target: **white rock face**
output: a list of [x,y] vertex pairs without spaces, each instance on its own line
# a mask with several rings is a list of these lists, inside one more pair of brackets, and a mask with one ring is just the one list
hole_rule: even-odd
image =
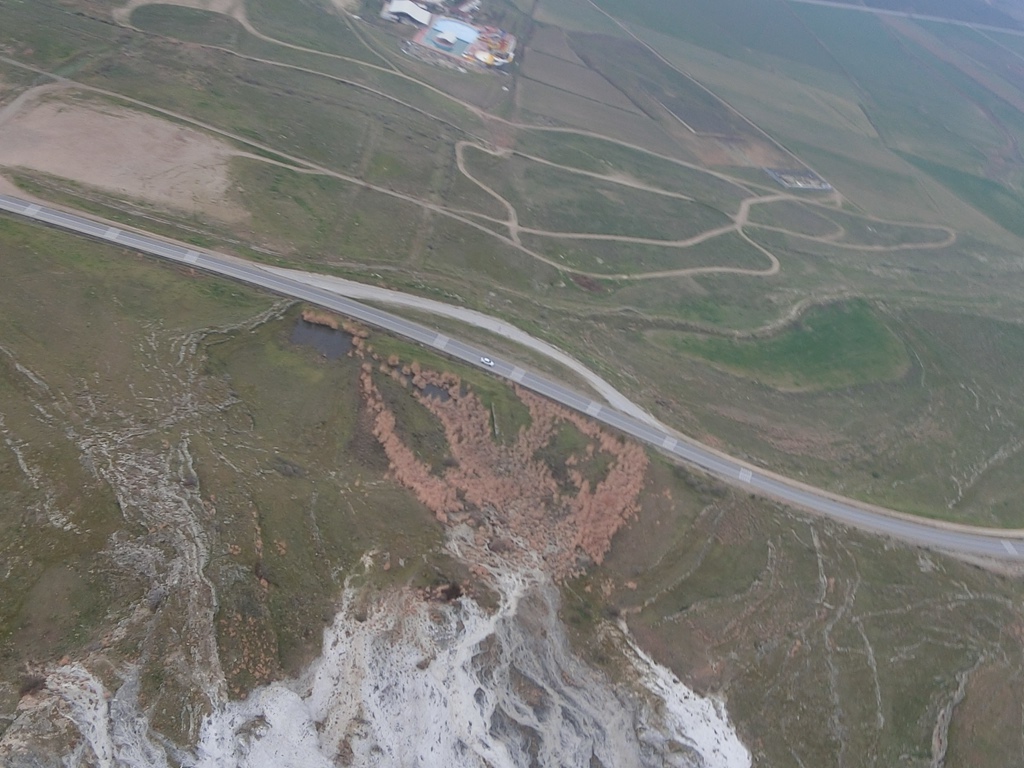
[[195,768],[335,768],[340,765],[391,768],[521,768],[537,765],[554,768],[748,768],[752,759],[728,721],[724,704],[694,694],[634,644],[623,624],[619,644],[634,674],[630,687],[617,686],[572,653],[557,613],[558,591],[540,571],[497,576],[502,605],[491,615],[465,595],[451,602],[429,602],[412,590],[391,591],[365,610],[366,595],[347,588],[341,611],[325,634],[323,652],[301,679],[259,688],[243,702],[221,702],[202,724],[197,750],[183,755],[153,734],[137,704],[137,682],[132,673],[112,697],[95,676],[76,663],[50,673],[45,698],[37,704],[36,720],[61,722],[79,734],[73,753],[41,763],[19,748],[5,753],[19,765],[94,765],[103,768],[164,768],[172,764]]
[[555,607],[557,593],[541,574],[515,574],[501,580],[502,606],[490,616],[468,597],[448,604],[426,603],[407,593],[379,603],[362,622],[353,615],[353,591],[325,638],[324,653],[302,680],[262,688],[246,701],[224,707],[204,724],[197,767],[236,766],[248,768],[331,767],[339,765],[430,768],[548,766],[572,768],[669,766],[719,768],[742,768],[751,764],[751,757],[728,722],[723,705],[695,695],[627,639],[626,648],[644,696],[615,689],[603,675],[587,667],[570,652]]

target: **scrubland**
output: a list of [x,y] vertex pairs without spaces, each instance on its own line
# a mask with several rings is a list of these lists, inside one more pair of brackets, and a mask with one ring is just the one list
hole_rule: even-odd
[[[492,76],[437,70],[400,54],[400,29],[353,18],[326,2],[144,4],[115,13],[107,2],[0,3],[0,170],[6,187],[190,242],[279,265],[343,275],[469,306],[518,324],[587,362],[668,423],[744,459],[847,495],[933,518],[1021,528],[1021,182],[1022,88],[1017,37],[773,0],[753,13],[746,4],[545,0],[531,9],[495,0],[491,11],[522,36],[521,69]],[[217,650],[231,696],[295,671],[315,655],[342,578],[367,549],[387,552],[395,584],[470,578],[441,553],[437,505],[401,483],[364,395],[394,414],[394,432],[432,484],[454,472],[459,446],[437,401],[409,394],[390,361],[457,377],[486,455],[542,477],[564,510],[614,472],[611,446],[566,416],[533,436],[534,408],[512,390],[388,338],[370,340],[390,372],[288,342],[297,311],[242,288],[5,220],[0,223],[5,265],[2,488],[7,507],[2,614],[5,719],[44,662],[103,653],[138,663],[142,696],[167,734],[187,740],[204,705],[188,667],[157,664],[190,646]],[[933,765],[944,749],[963,765],[1009,764],[1021,747],[1012,682],[1020,675],[1018,583],[1013,579],[851,534],[725,490],[650,457],[609,548],[576,549],[563,572],[604,561],[568,583],[565,615],[596,659],[608,654],[586,632],[620,615],[658,658],[700,689],[723,692],[761,764]],[[834,185],[831,194],[784,191],[761,167],[811,168]],[[95,138],[60,164],[45,149],[72,136]],[[206,617],[176,642],[168,632],[184,615]],[[126,157],[121,175],[95,171]]]

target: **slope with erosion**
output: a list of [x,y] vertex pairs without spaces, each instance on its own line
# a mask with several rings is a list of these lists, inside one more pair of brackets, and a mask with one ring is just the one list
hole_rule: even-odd
[[[2,292],[9,390],[4,411],[5,463],[22,481],[17,506],[26,509],[3,557],[20,589],[3,591],[3,756],[9,762],[75,744],[80,758],[144,759],[150,765],[166,746],[148,727],[183,746],[179,761],[198,743],[197,764],[236,764],[240,734],[269,757],[302,754],[312,761],[369,755],[375,744],[398,763],[421,747],[417,733],[451,749],[466,735],[424,705],[396,731],[395,709],[414,701],[452,701],[475,728],[491,725],[498,743],[561,749],[559,765],[594,752],[607,766],[666,749],[718,747],[707,764],[737,765],[748,749],[758,765],[798,760],[868,765],[907,757],[925,766],[943,751],[996,760],[1019,750],[1020,732],[1007,720],[978,721],[983,700],[1014,701],[1022,617],[1015,579],[856,534],[779,509],[668,464],[579,417],[418,348],[314,312],[301,314],[232,283],[125,257],[112,246],[66,241],[62,234],[7,222],[11,276]],[[65,614],[61,603],[23,599],[41,590],[74,596],[78,579],[105,608]],[[529,568],[570,576],[559,599]],[[626,739],[628,722],[646,725],[643,751]],[[81,474],[72,495],[53,480],[71,469]],[[700,707],[680,683],[727,703]],[[620,693],[640,679],[651,687],[636,700]],[[630,643],[631,636],[672,671],[660,670]],[[72,430],[46,430],[47,414]]]
[[[11,503],[3,524],[12,535],[0,552],[11,587],[0,596],[0,760],[14,766],[43,760],[244,765],[243,735],[265,755],[304,754],[316,765],[384,749],[400,764],[438,733],[493,754],[520,755],[534,742],[566,766],[593,750],[606,765],[649,764],[685,743],[724,767],[747,755],[719,706],[701,701],[619,634],[625,669],[615,678],[588,666],[565,642],[552,583],[605,556],[612,536],[635,511],[648,461],[643,449],[553,405],[407,345],[317,312],[302,312],[228,282],[148,262],[128,261],[111,245],[65,242],[65,235],[3,221],[11,274],[0,299],[4,306],[4,492]],[[448,716],[399,733],[390,709],[408,704],[417,689],[435,703],[415,710],[426,717],[437,710],[438,694],[453,704]],[[451,725],[472,709],[471,727],[494,728],[492,739],[477,741]],[[348,696],[361,696],[362,718],[346,704]],[[300,676],[307,671],[322,683],[306,688]],[[332,653],[344,635],[348,654]],[[587,688],[586,703],[572,691]]]
[[[159,204],[74,184],[35,170],[11,169],[19,184],[38,195],[81,205],[118,220],[145,220],[148,227],[278,264],[295,264],[463,302],[506,317],[601,368],[625,391],[634,391],[654,412],[771,466],[810,471],[818,483],[908,509],[970,520],[973,514],[882,488],[867,466],[841,481],[789,451],[796,443],[765,438],[762,415],[739,415],[714,394],[740,391],[762,403],[779,395],[744,383],[759,375],[733,368],[724,386],[708,387],[721,373],[685,362],[694,381],[664,378],[664,337],[634,331],[653,328],[704,334],[770,325],[793,309],[838,297],[866,297],[880,307],[953,303],[1006,318],[1016,314],[1016,259],[991,231],[973,228],[967,237],[944,225],[927,224],[924,208],[909,216],[914,198],[903,197],[901,223],[863,214],[863,184],[844,171],[833,177],[839,192],[821,197],[782,193],[718,136],[678,131],[656,108],[644,113],[658,150],[599,134],[613,125],[592,120],[585,129],[525,122],[528,107],[512,88],[498,115],[489,104],[501,79],[465,78],[479,93],[394,55],[392,31],[319,10],[319,25],[336,33],[331,44],[308,31],[309,15],[287,22],[268,2],[194,8],[147,4],[118,18],[147,30],[144,46],[133,31],[121,32],[134,60],[131,72],[94,52],[77,60],[74,92],[157,114],[226,140],[236,148],[229,165],[232,184],[224,204],[248,210],[248,220],[233,223],[194,203],[188,216]],[[686,101],[692,71],[673,69],[676,53],[634,27],[618,29],[635,49],[644,89]],[[594,53],[594,40],[569,30],[560,49],[540,34],[537,48],[605,73],[615,87],[629,89],[624,75]],[[984,433],[967,454],[946,457],[956,477],[1001,455],[1006,442]],[[826,396],[799,406],[812,411],[800,420],[823,437],[845,428],[845,421]],[[751,141],[767,141],[762,132],[737,117],[736,98],[724,103],[712,92],[694,104],[708,114],[732,115],[730,126]],[[927,418],[922,401],[905,388],[887,391],[903,405],[885,410],[906,431]],[[860,408],[873,406],[870,381],[844,393]],[[888,456],[897,466],[918,464],[901,438]],[[809,71],[781,68],[770,76],[774,88],[783,75],[808,80]],[[209,38],[209,20],[221,18],[230,34]],[[610,212],[595,225],[587,216],[596,204]],[[706,167],[699,159],[748,164]],[[935,456],[950,449],[933,435]],[[895,477],[896,488],[915,487],[905,477]],[[168,43],[174,35],[190,41],[187,47]],[[662,381],[644,392],[636,381]],[[818,95],[835,82],[818,80]]]
[[[720,445],[845,491],[948,517],[1015,525],[1019,419],[1019,242],[955,196],[978,188],[939,167],[923,172],[891,151],[935,147],[936,133],[906,138],[878,117],[870,73],[855,73],[861,92],[814,56],[741,61],[765,44],[710,49],[629,28],[825,175],[840,190],[835,199],[780,199],[755,163],[758,143],[694,135],[647,101],[644,122],[612,123],[604,106],[575,116],[541,89],[520,92],[516,80],[457,79],[401,60],[390,32],[302,5],[303,16],[281,14],[270,2],[248,2],[249,23],[216,40],[188,37],[204,26],[169,16],[188,46],[95,21],[106,9],[84,2],[73,26],[48,3],[3,7],[5,51],[24,67],[3,68],[14,97],[43,70],[69,77],[127,105],[232,142],[232,203],[252,212],[251,229],[23,169],[11,175],[43,197],[87,205],[113,219],[156,223],[164,232],[280,264],[329,271],[475,307],[514,321],[576,355],[665,419]],[[23,297],[66,282],[79,291],[77,302],[55,299],[12,331],[5,461],[25,510],[17,538],[38,555],[5,554],[25,592],[62,595],[55,611],[32,613],[35,601],[11,604],[3,700],[6,725],[19,698],[71,717],[48,719],[62,728],[102,709],[99,684],[119,691],[113,706],[150,708],[156,728],[182,742],[193,738],[219,674],[209,662],[189,669],[187,649],[217,646],[226,695],[306,669],[346,576],[361,573],[360,552],[379,548],[370,583],[422,585],[408,613],[477,620],[421,598],[469,576],[442,554],[416,559],[440,540],[437,526],[397,484],[366,422],[352,424],[351,359],[332,361],[284,342],[292,321],[258,317],[268,306],[236,287],[181,273],[139,296],[112,278],[90,283],[67,264],[40,271],[40,252],[83,258],[86,248],[51,240],[25,246]],[[636,519],[618,531],[600,566],[566,586],[563,614],[579,644],[613,678],[630,674],[613,620],[618,618],[689,686],[725,697],[743,740],[762,764],[936,764],[946,755],[973,764],[1010,764],[1019,752],[1018,703],[1020,608],[1015,581],[790,515],[650,459]],[[457,142],[509,153],[536,175],[540,166],[629,201],[634,192],[696,197],[733,221],[733,229],[707,243],[745,234],[779,261],[775,274],[695,273],[649,277],[662,269],[599,270],[610,241],[578,241],[580,272],[565,267],[554,253],[515,241],[525,221],[542,244],[582,228],[536,225],[512,195],[490,196],[458,169]],[[539,453],[559,468],[554,484],[600,480],[609,465],[568,428]],[[193,352],[153,320],[180,310],[175,299],[218,330]],[[628,37],[623,28],[569,0],[537,8],[573,29]],[[445,469],[437,424],[402,399],[400,387],[388,394],[420,433],[409,443]],[[485,397],[506,439],[525,419],[508,392],[491,387]],[[37,478],[72,465],[91,494],[84,505]],[[69,354],[48,360],[40,318],[58,321]],[[136,461],[87,462],[115,440],[133,447]],[[51,436],[38,417],[69,410],[77,431]],[[224,611],[210,622],[209,589],[193,567],[204,558]],[[649,93],[685,88],[678,77],[646,68]],[[561,668],[543,693],[521,682],[514,694],[532,701],[559,694]],[[95,687],[73,667],[106,657],[138,665],[95,664]],[[195,584],[192,607],[160,585]],[[962,104],[952,110],[954,131],[976,128]],[[626,76],[595,57],[587,64],[613,81]],[[957,146],[943,162],[976,175]],[[963,144],[987,153],[991,127]],[[26,673],[13,649],[40,649]],[[185,614],[193,642],[172,640]],[[128,370],[110,366],[125,349],[134,350]],[[19,366],[65,397],[50,398]],[[77,309],[94,325],[83,327],[64,315]],[[370,615],[357,605],[343,631]],[[828,18],[805,16],[821,38]],[[102,595],[107,614],[78,596]],[[204,300],[186,300],[182,285],[196,286]],[[988,701],[1006,705],[1001,718],[989,717]],[[49,694],[37,686],[56,667]],[[400,361],[424,353],[396,347]],[[97,540],[119,531],[97,555]]]

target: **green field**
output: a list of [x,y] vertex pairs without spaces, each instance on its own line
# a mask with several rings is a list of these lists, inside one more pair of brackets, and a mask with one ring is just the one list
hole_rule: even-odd
[[333,12],[330,3],[317,1],[296,3],[285,0],[247,0],[245,4],[246,12],[253,25],[262,33],[287,43],[327,53],[357,58],[380,64],[380,59],[367,49],[365,42],[355,31],[354,26],[345,16]]
[[[841,754],[848,765],[929,765],[938,712],[955,697],[959,674],[967,677],[966,697],[953,711],[948,754],[966,765],[1012,764],[1021,746],[1018,713],[1020,664],[1006,630],[1020,619],[1016,581],[914,549],[892,545],[777,509],[670,467],[655,464],[638,522],[620,536],[599,574],[573,582],[564,615],[577,627],[576,641],[613,674],[620,672],[613,649],[594,628],[602,612],[624,617],[638,641],[698,692],[728,691],[727,707],[757,765],[833,765]],[[615,587],[604,605],[593,597],[606,577]]]
[[140,7],[133,12],[131,18],[132,25],[142,30],[157,35],[206,45],[233,48],[248,34],[236,20],[222,14],[208,11],[171,5],[154,4]]
[[700,243],[684,248],[610,241],[588,241],[570,238],[543,237],[523,234],[521,238],[523,244],[547,256],[560,265],[597,275],[631,275],[640,276],[653,272],[707,268],[766,270],[771,265],[765,255],[735,232],[728,232]]
[[[434,67],[401,53],[410,29],[378,20],[379,5],[364,1],[357,20],[325,0],[244,0],[255,35],[224,15],[166,5],[141,6],[122,27],[108,4],[85,0],[0,0],[0,109],[30,87],[70,79],[45,97],[65,104],[142,111],[218,136],[231,151],[229,197],[246,215],[226,222],[14,165],[0,171],[25,193],[194,244],[268,262],[351,277],[490,313],[568,351],[669,424],[732,455],[836,493],[935,519],[1024,528],[1020,478],[1024,476],[1024,202],[1024,44],[1018,36],[776,0],[699,3],[676,0],[484,0],[481,18],[518,34],[517,64],[501,75]],[[395,565],[370,587],[470,578],[443,553],[438,523],[394,478],[359,397],[360,361],[291,342],[300,310],[226,281],[150,262],[133,253],[0,218],[5,283],[0,288],[0,574],[0,739],[15,715],[29,665],[92,659],[110,687],[130,664],[140,669],[140,702],[161,734],[185,744],[205,709],[193,666],[164,664],[204,646],[192,619],[207,610],[231,697],[299,671],[317,654],[340,589],[368,550]],[[651,457],[639,516],[618,533],[606,562],[567,586],[564,616],[592,660],[619,674],[600,617],[624,617],[640,643],[696,690],[722,695],[758,765],[937,766],[931,743],[940,711],[956,697],[946,765],[1013,766],[1021,755],[1020,589],[1017,580],[799,516]],[[458,373],[489,411],[493,439],[511,446],[532,417],[508,385],[400,340],[372,336],[378,354]],[[453,460],[438,419],[374,365],[373,379],[397,417],[400,437],[439,477]],[[571,466],[592,484],[606,475],[609,461],[577,427],[564,425],[532,454],[568,490]],[[457,169],[456,143],[463,142],[468,171],[509,201],[522,228],[673,241],[726,225],[752,197],[749,225],[688,248],[521,233],[517,248],[508,208]],[[835,185],[832,195],[783,191],[762,168],[808,166]],[[485,332],[419,317],[525,365],[555,369]],[[199,579],[164,590],[174,567],[200,561],[217,601]],[[0,117],[0,150],[19,118]],[[645,273],[709,270],[643,279]]]
[[965,202],[1011,233],[1024,237],[1024,205],[1018,192],[991,180],[921,157],[907,154],[903,156],[911,163],[921,169]]
[[794,327],[785,329],[778,337],[753,340],[737,340],[658,334],[655,341],[681,353],[700,357],[714,365],[778,388],[803,390],[834,389],[899,378],[908,369],[908,353],[868,303],[858,301],[821,307],[803,316]]
[[685,195],[730,210],[751,193],[744,185],[711,175],[697,168],[596,137],[558,134],[542,130],[533,130],[522,134],[515,149],[527,155],[534,155],[553,163],[590,172],[609,175],[620,174],[666,191]]
[[[649,374],[671,393],[673,372],[652,370],[667,335],[754,329],[779,320],[798,303],[862,296],[891,308],[961,307],[1010,319],[1019,315],[1018,215],[1013,164],[999,160],[999,143],[1020,129],[1010,100],[1012,47],[995,45],[982,56],[970,41],[978,36],[922,25],[914,37],[869,15],[777,3],[743,16],[732,3],[712,10],[653,2],[632,7],[605,5],[658,54],[642,49],[619,28],[607,42],[595,36],[616,30],[590,6],[567,1],[538,11],[566,18],[564,44],[590,71],[636,97],[720,116],[735,137],[692,136],[656,109],[603,123],[600,110],[573,118],[587,133],[569,132],[560,123],[577,94],[517,93],[520,80],[435,69],[400,55],[397,27],[347,19],[311,2],[289,15],[281,3],[263,2],[246,6],[257,31],[289,45],[255,37],[227,18],[169,6],[142,7],[131,18],[147,34],[96,27],[104,44],[86,44],[55,22],[60,15],[48,5],[10,10],[10,39],[28,35],[30,25],[52,22],[52,36],[69,44],[77,78],[198,120],[235,137],[231,146],[268,158],[324,167],[318,176],[239,157],[231,161],[233,196],[251,216],[231,226],[196,215],[189,218],[23,170],[15,177],[31,191],[193,242],[285,264],[312,267],[504,312],[630,387]],[[455,168],[455,141],[510,149],[501,159],[467,146],[468,168],[513,203],[522,227],[658,239],[682,238],[726,224],[745,198],[781,193],[752,161],[757,151],[780,152],[736,114],[748,118],[837,186],[842,208],[784,200],[752,206],[751,224],[790,230],[805,238],[750,225],[744,232],[781,261],[778,275],[707,273],[632,282],[601,277],[693,269],[766,271],[770,259],[735,232],[686,248],[521,233],[523,245],[553,263],[546,264],[508,242],[505,207]],[[705,348],[706,356],[732,354],[698,370],[710,379],[687,394],[702,403],[722,368],[790,388],[847,387],[858,408],[873,405],[866,381],[885,379],[885,343],[874,360],[854,338],[847,357],[815,356],[809,330],[805,349],[758,336],[728,349]],[[665,413],[786,468],[792,460],[761,439],[758,429],[729,423],[698,405],[695,416],[676,404]],[[851,492],[906,508],[960,517],[932,495],[882,489],[869,472],[853,482]],[[828,435],[846,426],[842,412],[816,402],[810,424]],[[945,59],[932,56],[928,35],[951,43]],[[381,187],[376,192],[328,175],[336,171]],[[907,429],[911,411],[893,408],[888,417]],[[894,335],[903,338],[903,314],[885,319]],[[492,11],[522,25],[518,11],[504,5]],[[424,205],[450,208],[466,222],[424,209]],[[977,456],[1000,446],[979,435]],[[919,465],[909,443],[902,443],[907,467]],[[590,322],[602,327],[600,344],[586,330]],[[727,110],[690,78],[732,105]],[[691,202],[631,185],[692,197]],[[970,69],[971,51],[985,72]]]
[[835,211],[802,204],[795,201],[782,201],[774,203],[752,206],[749,218],[750,223],[780,228],[791,232],[816,237],[836,236],[842,233],[840,226],[833,218]]
[[566,233],[608,234],[666,240],[684,239],[727,224],[729,220],[727,216],[709,206],[620,184],[605,182],[515,156],[505,159],[475,151],[467,151],[466,158],[470,175],[498,193],[518,210],[520,226]]
[[948,243],[951,232],[938,226],[907,225],[877,220],[830,207],[804,204],[790,200],[753,206],[749,222],[811,237],[827,238],[829,242],[871,249],[897,248],[904,249]]

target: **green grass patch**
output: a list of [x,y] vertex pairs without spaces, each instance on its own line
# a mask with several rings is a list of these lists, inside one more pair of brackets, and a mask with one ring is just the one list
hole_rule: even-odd
[[989,179],[908,153],[899,153],[902,157],[929,175],[966,203],[972,206],[1006,230],[1018,236],[1024,236],[1024,205],[1019,192],[1015,192]]
[[835,70],[837,65],[813,34],[795,23],[788,4],[782,0],[766,0],[753,7],[742,0],[727,0],[713,4],[681,3],[670,0],[651,0],[641,3],[631,3],[626,0],[600,0],[598,4],[618,18],[737,57],[757,66],[788,62],[812,69]]
[[534,155],[558,164],[594,173],[623,175],[660,189],[689,196],[696,200],[731,212],[748,193],[739,185],[693,167],[597,137],[547,132],[540,128],[523,132],[515,148],[525,154]]
[[422,214],[417,206],[330,176],[305,174],[243,158],[234,158],[231,171],[236,180],[237,196],[251,215],[244,233],[246,239],[268,245],[303,264],[313,261],[325,264],[364,264],[400,262],[407,258]]
[[476,291],[489,292],[495,284],[509,291],[530,294],[545,290],[561,279],[557,270],[480,230],[448,217],[434,216],[432,222],[424,259],[424,267],[436,275],[455,280],[460,287],[471,283]]
[[253,26],[262,33],[287,43],[329,53],[380,63],[379,59],[353,30],[342,13],[336,10],[329,0],[246,0],[246,12]]
[[134,10],[131,16],[132,25],[144,31],[181,40],[203,44],[233,48],[246,33],[236,20],[219,13],[173,5],[154,4],[142,6]]
[[752,224],[757,224],[784,229],[796,233],[817,237],[832,236],[840,233],[839,225],[832,220],[832,211],[805,205],[799,202],[788,200],[784,200],[761,205],[755,205],[751,207],[748,221]]
[[443,358],[420,346],[392,337],[376,334],[371,337],[370,343],[376,352],[385,359],[394,353],[404,363],[418,362],[426,368],[437,371],[452,371],[461,379],[491,412],[495,438],[503,442],[510,443],[516,440],[520,430],[531,423],[529,410],[517,397],[509,384],[472,367]]
[[739,545],[713,540],[709,549],[701,553],[697,566],[675,587],[661,596],[662,610],[684,612],[705,601],[714,601],[736,596],[748,590],[764,571],[769,553],[763,541],[749,540]]
[[575,469],[592,489],[606,478],[612,462],[612,456],[597,450],[597,444],[584,434],[572,423],[562,423],[548,443],[536,451],[533,457],[545,463],[564,492],[575,493],[579,490],[570,478],[570,470]]
[[541,23],[558,26],[564,29],[599,33],[610,36],[621,36],[625,34],[614,22],[585,0],[545,0],[545,2],[534,6],[534,18]]
[[832,304],[812,310],[776,337],[757,340],[741,340],[655,333],[655,340],[682,353],[702,358],[714,365],[778,388],[800,390],[831,389],[893,379],[901,375],[908,365],[907,351],[866,300]]
[[630,187],[625,184],[602,181],[531,161],[522,157],[501,158],[468,149],[464,157],[471,175],[503,196],[517,209],[520,224],[527,227],[570,233],[610,234],[668,240],[685,238],[728,223],[728,216],[713,207]]
[[837,245],[843,244],[887,247],[936,244],[948,241],[949,234],[945,229],[889,222],[863,217],[853,213],[821,206],[804,205],[798,202],[786,200],[752,207],[750,221],[755,224],[759,224],[813,237],[827,237]]
[[771,264],[765,255],[735,232],[727,232],[703,242],[683,248],[610,241],[546,237],[522,234],[520,239],[524,245],[555,260],[566,268],[604,275],[640,275],[651,272],[709,267],[721,267],[757,270],[767,269]]
[[0,5],[0,15],[4,19],[0,29],[0,42],[7,56],[47,70],[56,70],[65,75],[73,74],[82,65],[119,47],[124,32],[115,25],[107,23],[97,16],[75,12],[65,4],[53,2],[18,2],[14,0],[4,0]]
[[888,147],[934,158],[959,168],[966,168],[984,158],[987,150],[999,147],[1004,139],[961,89],[960,73],[951,74],[927,52],[890,30],[880,19],[870,14],[849,14],[831,9],[800,5],[792,10],[824,45],[850,79],[868,93],[862,105]]
[[[515,395],[513,391],[503,382],[487,382],[481,387],[479,383],[472,387],[492,414],[492,425],[494,437],[500,442],[507,444],[515,442],[520,432],[531,424],[531,417],[528,409]],[[502,386],[493,386],[498,383]]]
[[[570,39],[574,52],[590,67],[624,93],[649,116],[657,120],[681,120],[696,133],[729,136],[738,136],[750,133],[750,127],[739,116],[697,83],[666,64],[641,44],[632,40],[613,40],[591,35],[573,34]],[[667,118],[663,113],[665,108],[675,117]]]
[[396,417],[396,432],[404,444],[410,448],[420,461],[426,463],[434,474],[442,474],[445,468],[451,464],[452,460],[444,428],[439,419],[413,397],[410,391],[389,376],[377,373],[374,378],[375,383],[386,406]]

